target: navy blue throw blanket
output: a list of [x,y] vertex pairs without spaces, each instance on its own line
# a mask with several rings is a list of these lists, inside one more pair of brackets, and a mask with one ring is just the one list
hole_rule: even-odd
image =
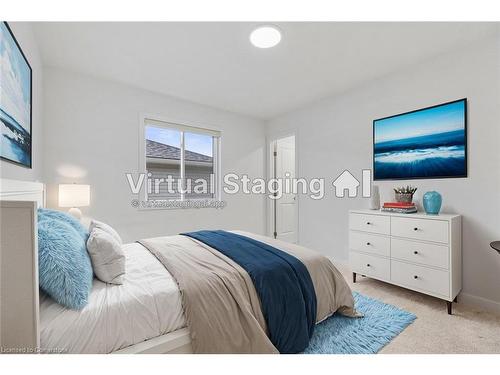
[[296,258],[280,250],[259,241],[240,235],[219,230],[213,231],[204,230],[196,232],[183,233],[183,235],[196,239],[217,250],[237,263],[250,275],[261,303],[262,310],[268,329],[270,340],[280,353],[300,353],[307,347],[314,330],[316,317],[317,305],[315,290],[307,268]]

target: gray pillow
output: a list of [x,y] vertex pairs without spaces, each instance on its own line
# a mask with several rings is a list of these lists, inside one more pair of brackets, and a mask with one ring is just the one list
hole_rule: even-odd
[[123,243],[121,238],[117,232],[109,225],[103,222],[95,220],[92,220],[89,227],[89,231],[91,231],[95,228],[98,228],[109,234],[114,238],[115,238],[117,242],[121,245]]
[[94,227],[91,231],[87,243],[87,250],[91,259],[94,273],[98,279],[106,283],[119,284],[123,284],[123,277],[125,273],[125,255],[123,251],[122,246],[112,235],[97,227]]

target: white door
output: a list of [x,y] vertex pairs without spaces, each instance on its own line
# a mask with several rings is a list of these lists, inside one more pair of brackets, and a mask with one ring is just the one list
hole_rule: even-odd
[[[297,208],[296,195],[291,192],[287,192],[283,189],[282,198],[275,200],[275,238],[293,243],[297,243]],[[295,137],[291,136],[282,139],[278,139],[275,144],[275,177],[283,180],[283,188],[285,185],[285,179],[290,180],[290,186],[292,186],[291,179],[296,177],[295,164]]]

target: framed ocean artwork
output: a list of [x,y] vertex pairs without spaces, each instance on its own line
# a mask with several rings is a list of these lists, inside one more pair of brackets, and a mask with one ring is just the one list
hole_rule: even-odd
[[422,179],[439,178],[452,178],[467,177],[467,98],[379,119],[373,121],[373,166],[374,180]]
[[1,62],[0,71],[0,123],[1,127],[0,158],[28,168],[32,168],[32,70],[21,48],[7,23],[0,21],[0,58]]

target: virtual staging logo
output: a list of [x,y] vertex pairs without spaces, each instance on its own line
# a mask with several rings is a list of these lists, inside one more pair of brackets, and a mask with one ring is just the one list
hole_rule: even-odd
[[127,183],[132,194],[138,196],[142,196],[144,200],[134,199],[130,202],[133,208],[224,208],[228,204],[220,199],[220,192],[229,195],[242,194],[265,195],[272,200],[278,200],[287,196],[300,194],[314,200],[320,200],[324,198],[326,193],[326,186],[333,188],[335,198],[354,198],[360,195],[365,198],[371,197],[372,171],[364,168],[361,172],[361,180],[357,179],[354,174],[347,170],[343,171],[328,185],[325,178],[294,178],[287,172],[283,178],[252,178],[245,174],[228,173],[222,177],[222,185],[218,190],[215,176],[212,174],[207,177],[189,178],[184,179],[171,175],[161,177],[155,176],[151,173],[140,173],[135,177],[130,173],[126,174]]

